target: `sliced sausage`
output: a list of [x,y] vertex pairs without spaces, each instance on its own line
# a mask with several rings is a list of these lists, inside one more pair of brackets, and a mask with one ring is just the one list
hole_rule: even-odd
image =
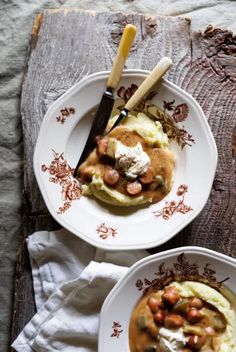
[[97,152],[98,156],[102,156],[106,155],[108,147],[108,139],[102,138],[103,139],[98,139],[97,142]]
[[140,182],[136,181],[132,182],[130,182],[126,184],[126,189],[129,194],[134,196],[139,194],[142,190],[142,186]]
[[148,167],[146,172],[142,175],[139,178],[140,182],[145,185],[148,184],[152,183],[154,178],[154,171],[152,167]]
[[188,345],[192,350],[197,351],[201,349],[204,345],[205,344],[207,339],[206,335],[199,336],[195,335],[191,335],[193,336],[190,336],[187,345],[188,343]]
[[164,289],[164,293],[162,294],[162,298],[164,302],[170,305],[174,305],[179,301],[180,297],[178,292],[176,288],[172,287],[168,287]]
[[154,321],[159,325],[163,324],[166,314],[164,310],[159,309],[154,315]]
[[190,303],[190,307],[193,307],[199,309],[203,308],[204,303],[203,302],[200,298],[196,297],[193,297]]
[[110,186],[114,186],[117,185],[118,182],[120,178],[119,172],[114,169],[108,169],[110,170],[106,170],[104,175],[103,178],[105,183]]
[[166,316],[164,320],[164,326],[168,329],[176,329],[182,327],[184,324],[184,320],[180,315],[174,314],[170,314]]
[[200,322],[202,320],[203,316],[200,311],[196,308],[193,307],[191,308],[187,311],[187,320],[192,324],[194,324]]
[[152,296],[148,299],[147,303],[153,313],[156,313],[158,311],[160,303],[160,299],[158,299]]

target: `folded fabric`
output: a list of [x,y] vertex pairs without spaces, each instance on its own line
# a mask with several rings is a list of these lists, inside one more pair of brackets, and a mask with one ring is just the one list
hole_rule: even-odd
[[11,346],[17,351],[29,351],[44,352],[48,351],[81,352],[97,352],[97,346],[99,315],[103,302],[107,295],[120,278],[127,272],[129,266],[138,260],[148,255],[147,251],[112,252],[97,250],[64,229],[53,232],[40,231],[30,236],[27,242],[32,268],[36,307],[38,311]]

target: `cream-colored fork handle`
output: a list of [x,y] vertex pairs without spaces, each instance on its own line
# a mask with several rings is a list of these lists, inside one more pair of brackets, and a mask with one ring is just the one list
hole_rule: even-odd
[[127,24],[124,29],[118,49],[118,51],[113,64],[111,72],[108,79],[107,86],[109,88],[115,89],[118,85],[124,66],[134,39],[137,30],[135,26],[131,24]]
[[129,111],[133,110],[144,97],[153,86],[168,70],[172,65],[172,61],[171,59],[167,57],[163,57],[155,67],[152,71],[142,83],[134,94],[125,105],[125,109]]

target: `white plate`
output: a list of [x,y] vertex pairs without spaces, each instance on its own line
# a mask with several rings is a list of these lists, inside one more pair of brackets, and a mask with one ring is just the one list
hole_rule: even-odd
[[[97,247],[110,250],[149,248],[159,245],[167,241],[181,230],[199,214],[208,199],[214,177],[217,161],[217,152],[214,140],[203,111],[195,100],[187,93],[172,83],[163,79],[156,88],[157,94],[151,101],[162,108],[165,100],[166,111],[176,120],[179,128],[184,129],[188,144],[182,149],[175,141],[171,142],[171,149],[176,153],[176,164],[173,189],[161,202],[145,207],[134,209],[112,207],[87,197],[78,198],[79,194],[78,182],[71,176],[76,165],[86,141],[91,123],[91,117],[83,117],[98,104],[104,90],[109,72],[100,72],[86,77],[68,91],[51,105],[43,120],[37,142],[34,155],[34,169],[37,181],[45,202],[51,214],[62,226],[91,244]],[[140,70],[128,70],[123,75],[119,86],[129,87],[132,83],[139,86],[149,72]]]
[[183,280],[192,280],[193,275],[197,281],[206,282],[217,288],[224,288],[224,293],[228,294],[227,298],[231,300],[235,309],[236,291],[236,260],[227,256],[221,254],[201,247],[183,247],[160,253],[144,258],[133,265],[128,272],[116,285],[107,297],[103,305],[101,312],[99,328],[99,352],[129,352],[129,324],[132,312],[137,303],[142,297],[144,290],[150,287],[154,284],[161,284],[168,278],[174,278],[175,275]]

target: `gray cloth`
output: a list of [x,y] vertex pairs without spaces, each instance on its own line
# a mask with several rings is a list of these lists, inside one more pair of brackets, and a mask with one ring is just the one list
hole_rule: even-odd
[[23,167],[22,136],[20,113],[20,101],[21,85],[25,64],[27,49],[29,43],[31,30],[35,14],[47,8],[75,7],[88,10],[105,11],[119,11],[127,13],[139,13],[163,15],[184,15],[192,18],[192,29],[203,29],[209,24],[230,29],[236,32],[235,14],[236,6],[236,1],[212,0],[118,0],[53,0],[49,1],[43,0],[0,0],[0,120],[0,183],[0,223],[1,235],[0,258],[0,276],[1,280],[0,291],[0,344],[2,352],[7,351],[9,344],[9,338],[14,280],[14,272],[17,248],[19,241],[22,218],[22,198],[23,178],[22,171]]

